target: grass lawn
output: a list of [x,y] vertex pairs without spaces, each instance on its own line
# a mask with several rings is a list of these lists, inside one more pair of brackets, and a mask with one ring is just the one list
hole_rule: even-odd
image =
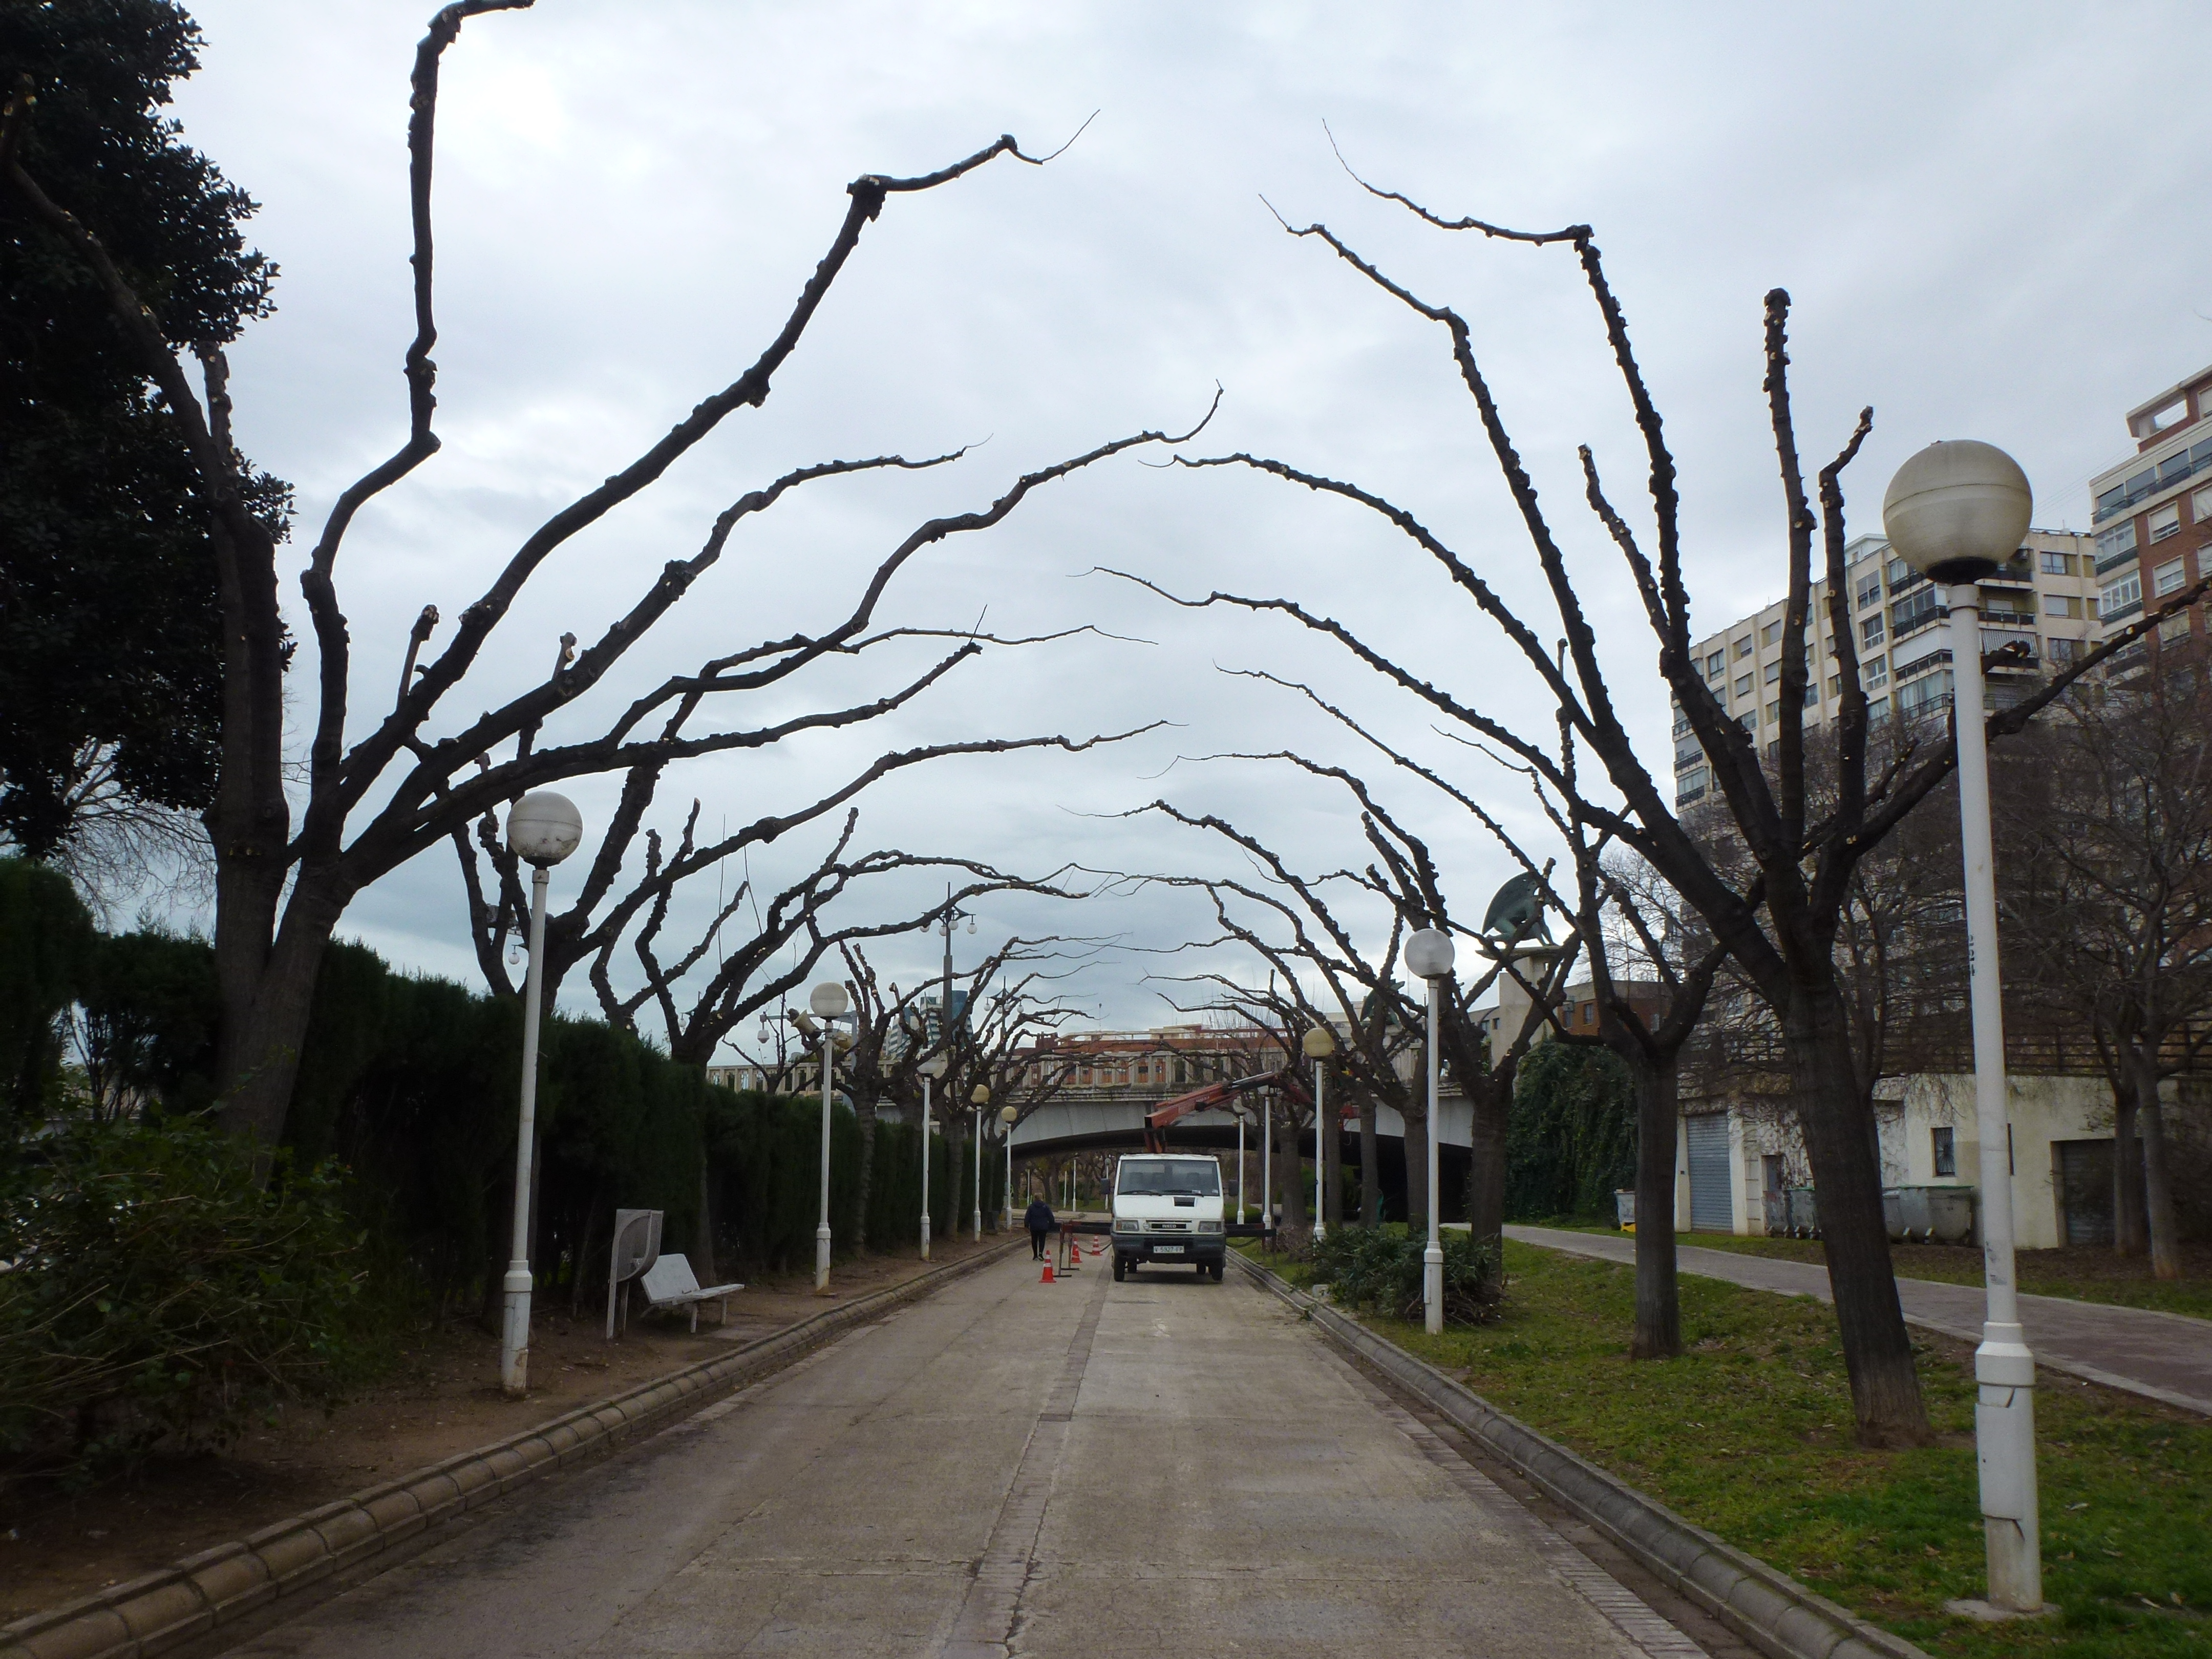
[[1510,1294],[1502,1322],[1429,1338],[1419,1324],[1372,1318],[1370,1325],[1511,1413],[1743,1549],[1940,1656],[2118,1659],[2120,1656],[2212,1655],[2212,1422],[2047,1372],[2037,1402],[2046,1595],[2062,1616],[1986,1628],[1942,1613],[1945,1600],[1981,1594],[1984,1561],[1975,1484],[1970,1350],[1917,1332],[1923,1390],[1942,1443],[1907,1452],[1865,1452],[1852,1445],[1848,1390],[1832,1314],[1826,1305],[1688,1276],[1680,1280],[1686,1355],[1666,1364],[1632,1364],[1624,1356],[1632,1308],[1632,1269],[1507,1243]]
[[[2184,1277],[2166,1282],[2154,1279],[2147,1258],[2119,1256],[2108,1248],[2081,1246],[2017,1253],[2020,1288],[2027,1293],[2150,1309],[2212,1319],[2212,1244],[2183,1244],[2180,1251]],[[1983,1263],[1978,1249],[1957,1246],[1892,1243],[1892,1255],[1898,1275],[1980,1286]],[[1696,1233],[1678,1236],[1683,1246],[1730,1250],[1760,1256],[1818,1262],[1825,1260],[1818,1240]],[[1614,1227],[1602,1224],[1550,1223],[1574,1231],[1618,1233]]]

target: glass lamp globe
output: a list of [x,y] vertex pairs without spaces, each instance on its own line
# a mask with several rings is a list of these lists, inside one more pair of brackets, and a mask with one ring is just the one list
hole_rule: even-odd
[[1000,1115],[1003,1122],[1011,1128],[1018,1122],[1020,1115],[1018,1108],[1011,1103],[1002,1108]]
[[978,1108],[987,1106],[991,1097],[991,1091],[988,1085],[978,1083],[971,1092],[971,1103]]
[[1406,963],[1409,970],[1422,979],[1440,978],[1450,973],[1455,957],[1455,950],[1449,935],[1440,929],[1424,928],[1414,932],[1407,940],[1404,951]]
[[1327,1025],[1316,1025],[1309,1029],[1303,1036],[1301,1045],[1304,1053],[1308,1058],[1316,1060],[1327,1058],[1336,1051],[1337,1045],[1332,1030]]
[[573,853],[580,843],[584,827],[580,811],[568,798],[547,790],[526,793],[509,810],[507,840],[511,851],[526,861],[541,868],[557,864]]
[[824,1020],[832,1019],[847,1012],[850,1006],[850,998],[843,984],[836,981],[824,981],[811,988],[809,996],[809,1004],[815,1015]]
[[2031,522],[2033,495],[2026,474],[2012,457],[1989,443],[1966,440],[1938,441],[1914,454],[1897,471],[1884,497],[1884,529],[1895,552],[1915,570],[1937,583],[1954,584],[1976,581],[1998,570],[2020,546]]

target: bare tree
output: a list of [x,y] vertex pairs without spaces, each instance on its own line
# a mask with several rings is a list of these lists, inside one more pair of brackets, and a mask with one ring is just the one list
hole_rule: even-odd
[[888,698],[751,727],[726,716],[692,728],[702,708],[781,682],[825,656],[860,649],[884,587],[908,558],[947,536],[994,526],[1038,487],[1162,434],[1133,434],[1021,477],[983,509],[927,521],[880,563],[849,616],[831,629],[733,647],[606,712],[590,736],[535,748],[540,727],[596,689],[719,559],[737,523],[788,489],[821,477],[908,463],[896,456],[805,467],[742,498],[720,517],[695,556],[670,560],[625,612],[536,687],[440,734],[431,720],[475,665],[522,592],[556,550],[648,488],[735,411],[760,406],[870,224],[893,198],[939,188],[1004,155],[1038,164],[1008,135],[943,169],[904,178],[868,173],[851,182],[844,220],[776,334],[752,363],[599,485],[567,503],[525,538],[489,586],[459,614],[450,641],[416,668],[438,617],[428,608],[408,643],[409,669],[394,706],[357,734],[353,645],[336,577],[345,536],[364,507],[436,453],[432,179],[440,65],[467,18],[526,6],[530,0],[459,0],[435,13],[414,61],[409,131],[415,335],[404,355],[409,431],[398,450],[340,492],[301,573],[314,646],[303,809],[295,817],[287,775],[287,684],[295,643],[281,615],[276,538],[253,507],[248,473],[233,446],[227,364],[219,350],[202,353],[197,386],[147,301],[125,282],[98,234],[26,172],[16,140],[34,100],[18,89],[0,118],[0,185],[81,260],[188,442],[217,561],[226,656],[219,784],[206,820],[216,856],[216,959],[223,1013],[219,1060],[225,1126],[272,1146],[282,1134],[321,956],[340,916],[359,890],[524,791],[569,778],[768,745],[799,732],[847,726],[896,708],[970,654],[965,647]]
[[2062,702],[2008,768],[1998,808],[2020,875],[2008,884],[2004,943],[2056,1002],[2070,1003],[2090,1022],[2115,1101],[2116,1243],[2124,1253],[2140,1254],[2147,1240],[2154,1274],[2165,1279],[2180,1275],[2162,1081],[2193,1064],[2212,1041],[2212,736],[2207,735],[2212,701],[2198,670],[2165,672],[2162,666],[2123,684],[2090,688]]
[[[1824,1240],[1862,1443],[1923,1443],[1931,1437],[1889,1260],[1877,1164],[1835,962],[1838,931],[1851,872],[1953,769],[1954,742],[1931,735],[1896,763],[1870,773],[1867,762],[1868,714],[1848,611],[1842,476],[1871,427],[1869,410],[1817,478],[1817,518],[1803,478],[1788,387],[1787,295],[1778,288],[1765,297],[1765,392],[1783,489],[1788,547],[1778,735],[1771,776],[1753,741],[1707,687],[1694,656],[1680,526],[1676,466],[1589,226],[1527,233],[1469,218],[1444,219],[1403,196],[1362,185],[1437,227],[1531,247],[1571,247],[1590,289],[1645,447],[1656,557],[1605,495],[1590,450],[1580,450],[1586,502],[1620,553],[1656,647],[1661,674],[1702,744],[1758,879],[1757,888],[1728,878],[1638,755],[1629,722],[1600,665],[1598,638],[1460,313],[1414,295],[1320,222],[1286,232],[1321,241],[1373,287],[1448,334],[1452,361],[1516,507],[1567,643],[1562,660],[1478,570],[1410,510],[1357,484],[1249,453],[1177,459],[1187,467],[1253,469],[1375,514],[1413,542],[1504,635],[1600,769],[1606,793],[1594,796],[1545,740],[1522,733],[1291,598],[1219,592],[1175,602],[1278,613],[1332,639],[1470,737],[1495,745],[1538,773],[1577,817],[1638,854],[1695,908],[1778,1020],[1821,1204]],[[1813,545],[1821,532],[1841,702],[1833,801],[1820,805],[1807,789],[1803,716]],[[2129,645],[2158,618],[2130,626],[2025,700],[1988,718],[1993,740],[2017,732],[2072,679]],[[2200,599],[2210,579],[2175,597],[2161,615]]]

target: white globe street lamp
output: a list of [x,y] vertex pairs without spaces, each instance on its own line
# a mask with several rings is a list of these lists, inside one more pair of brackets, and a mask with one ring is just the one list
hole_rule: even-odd
[[1324,1186],[1326,1163],[1323,1134],[1333,1132],[1333,1127],[1325,1124],[1325,1062],[1337,1049],[1333,1032],[1327,1025],[1316,1024],[1304,1033],[1300,1044],[1304,1055],[1311,1060],[1313,1070],[1316,1164],[1313,1234],[1316,1244],[1326,1237]]
[[1978,1457],[1990,1607],[2009,1612],[2033,1613],[2042,1606],[2034,1422],[2034,1366],[2018,1316],[2008,1111],[1986,744],[1978,580],[1997,570],[2018,549],[2032,520],[2033,496],[2027,477],[2010,455],[1984,442],[1954,441],[1932,444],[1908,459],[1892,480],[1884,501],[1884,526],[1894,551],[1918,573],[1947,586],[1954,686],[1953,710],[1957,750],[1982,1194],[1986,1305],[1983,1340],[1976,1353]]
[[1005,1128],[1006,1158],[1006,1176],[1002,1195],[1002,1231],[1012,1232],[1012,1213],[1013,1161],[1012,1135],[1020,1116],[1019,1109],[1010,1103],[1001,1109],[1000,1115]]
[[820,1207],[817,1234],[816,1295],[828,1295],[832,1237],[829,1212],[831,1144],[831,1105],[834,1091],[834,1047],[832,1022],[848,1010],[851,1000],[842,982],[825,981],[811,988],[808,1005],[822,1023],[820,1168],[819,1172]]
[[1439,1236],[1440,1169],[1438,1145],[1440,1127],[1440,1008],[1443,981],[1452,971],[1455,953],[1450,937],[1440,929],[1423,928],[1408,936],[1404,952],[1407,969],[1428,982],[1428,1009],[1426,1041],[1427,1121],[1426,1144],[1427,1233],[1423,1279],[1425,1326],[1430,1334],[1440,1334],[1443,1328],[1443,1254]]
[[942,1053],[920,1063],[918,1068],[922,1079],[921,1259],[927,1261],[931,1258],[931,1215],[929,1200],[929,1179],[932,1152],[931,1091],[933,1081],[942,1079],[948,1068],[948,1060]]
[[533,1276],[529,1262],[530,1199],[543,975],[544,930],[550,868],[573,853],[580,843],[584,825],[579,811],[566,797],[550,792],[535,792],[516,801],[508,813],[507,836],[510,851],[533,866],[532,911],[529,927],[512,1241],[509,1266],[504,1276],[501,1364],[502,1393],[509,1398],[521,1398],[526,1392]]

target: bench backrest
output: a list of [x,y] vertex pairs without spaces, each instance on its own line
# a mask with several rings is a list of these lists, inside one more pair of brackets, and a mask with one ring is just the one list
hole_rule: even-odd
[[701,1287],[687,1257],[680,1254],[664,1254],[643,1275],[641,1284],[648,1299],[658,1301],[697,1291]]

